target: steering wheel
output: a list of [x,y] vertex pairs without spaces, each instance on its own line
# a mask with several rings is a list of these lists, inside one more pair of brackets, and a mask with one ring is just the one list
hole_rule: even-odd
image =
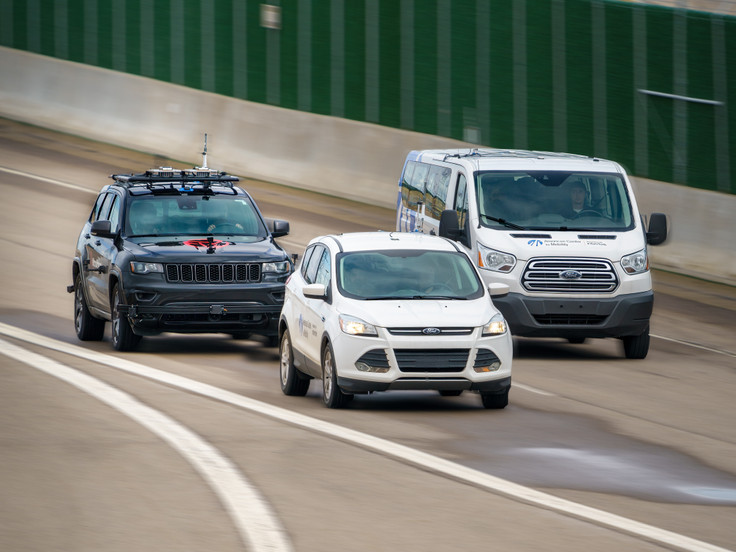
[[456,292],[446,284],[442,283],[437,283],[427,288],[426,293],[444,295],[451,295]]
[[211,225],[208,229],[208,231],[215,231],[215,230],[219,233],[223,233],[227,231],[241,231],[244,229],[240,225],[236,223],[224,222],[225,223],[215,224]]
[[584,209],[576,214],[574,218],[578,218],[588,216],[592,216],[604,218],[609,218],[605,216],[605,215],[598,211],[591,209]]

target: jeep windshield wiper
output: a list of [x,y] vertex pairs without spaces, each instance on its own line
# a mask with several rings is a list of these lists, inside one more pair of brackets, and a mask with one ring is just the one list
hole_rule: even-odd
[[497,222],[509,228],[520,230],[526,230],[526,228],[522,226],[516,224],[505,220],[505,219],[494,217],[483,214],[481,214],[481,217],[487,220]]

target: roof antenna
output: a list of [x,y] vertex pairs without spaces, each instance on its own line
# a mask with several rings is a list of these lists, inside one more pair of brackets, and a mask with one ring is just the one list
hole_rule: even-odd
[[207,133],[205,133],[204,136],[204,149],[202,153],[203,157],[203,165],[201,168],[205,169],[209,168],[207,166]]

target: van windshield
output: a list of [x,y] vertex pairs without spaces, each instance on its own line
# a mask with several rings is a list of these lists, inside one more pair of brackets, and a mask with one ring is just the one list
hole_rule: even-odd
[[480,171],[475,173],[475,186],[481,225],[492,228],[521,227],[525,229],[546,230],[571,230],[616,231],[632,229],[634,225],[632,210],[623,176],[615,173],[566,172],[560,171]]
[[475,299],[483,296],[483,286],[467,256],[460,252],[417,250],[374,250],[339,254],[336,260],[338,288],[343,295],[359,300],[434,299],[451,299],[460,300]]

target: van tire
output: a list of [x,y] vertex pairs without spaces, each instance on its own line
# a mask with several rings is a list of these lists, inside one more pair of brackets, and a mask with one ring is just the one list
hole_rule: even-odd
[[627,359],[643,359],[647,357],[650,341],[649,328],[647,328],[643,334],[636,336],[624,336],[623,339],[624,352]]

